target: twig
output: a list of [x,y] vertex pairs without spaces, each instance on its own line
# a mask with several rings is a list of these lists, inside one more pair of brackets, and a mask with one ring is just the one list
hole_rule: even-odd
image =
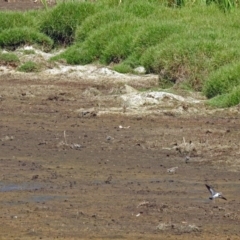
[[185,138],[183,136],[183,142],[186,147],[186,145]]
[[66,134],[66,130],[64,130],[64,136],[65,144],[68,145],[67,143]]

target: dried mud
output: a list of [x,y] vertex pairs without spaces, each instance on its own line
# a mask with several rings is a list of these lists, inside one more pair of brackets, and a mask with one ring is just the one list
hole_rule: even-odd
[[43,8],[43,7],[39,0],[36,2],[33,1],[35,0],[1,0],[0,3],[0,10],[13,10],[24,11],[34,9],[39,9]]
[[[131,115],[131,108],[113,114],[110,110],[114,108],[121,108],[119,85],[115,87],[103,84],[94,85],[81,79],[68,79],[67,75],[59,79],[38,75],[33,78],[28,74],[23,75],[5,74],[0,76],[0,112],[1,116],[0,129],[0,170],[0,239],[240,239],[240,180],[239,171],[240,141],[240,124],[238,111],[225,110],[213,112],[201,109],[197,112],[186,114],[165,114],[156,106],[151,113],[145,114],[140,110]],[[209,193],[205,186],[206,182],[223,193],[227,200],[217,199],[213,201],[208,199]],[[173,167],[178,167],[173,174],[167,170]],[[190,155],[190,159],[186,164],[185,157]],[[83,109],[95,109],[88,111]]]

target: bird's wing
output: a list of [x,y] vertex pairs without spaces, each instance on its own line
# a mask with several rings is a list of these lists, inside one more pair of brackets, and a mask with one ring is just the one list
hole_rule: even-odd
[[205,185],[213,197],[213,194],[214,196],[216,192],[208,185],[206,183]]
[[222,199],[227,200],[225,197],[221,196]]

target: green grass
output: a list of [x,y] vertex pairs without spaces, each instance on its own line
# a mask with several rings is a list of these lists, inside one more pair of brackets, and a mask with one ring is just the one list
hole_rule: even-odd
[[155,1],[155,4],[151,3],[151,1],[146,1],[148,0],[142,1],[143,0],[140,0],[136,1],[127,1],[129,2],[124,1],[123,8],[124,9],[123,12],[131,13],[138,17],[142,18],[146,18],[153,13],[157,5],[158,8],[159,6],[159,5],[157,1]]
[[132,72],[132,69],[130,65],[129,67],[129,65],[124,63],[120,63],[120,64],[114,66],[113,69],[118,72],[121,73],[128,73]]
[[39,71],[39,67],[35,62],[29,61],[25,63],[18,67],[18,71],[23,72],[29,73],[30,72],[37,72]]
[[23,50],[23,53],[26,55],[30,55],[35,54],[35,50],[31,49],[27,49]]
[[219,95],[209,100],[208,103],[211,106],[221,108],[225,108],[234,106],[240,104],[240,85],[237,85],[239,86],[233,88],[230,92],[225,94]]
[[87,64],[92,62],[92,60],[93,59],[89,58],[89,51],[84,52],[81,48],[81,46],[77,44],[70,46],[67,50],[60,54],[56,56],[51,58],[52,61],[58,61],[62,59],[65,59],[68,64],[76,65],[79,64]]
[[135,32],[139,29],[137,28],[141,26],[142,22],[134,17],[132,17],[131,21],[116,21],[112,23],[106,24],[96,30],[82,43],[78,43],[68,48],[65,52],[54,58],[55,59],[59,59],[64,58],[70,64],[87,64],[92,62],[99,61],[102,63],[108,64],[112,62],[118,63],[129,55],[131,50],[131,43]]
[[80,24],[78,26],[76,30],[75,39],[76,42],[82,42],[90,35],[95,31],[100,28],[104,25],[115,22],[116,21],[122,21],[130,19],[134,16],[132,14],[126,13],[115,8],[111,8],[104,11],[96,12],[97,13],[90,16],[84,21]]
[[22,45],[37,45],[46,51],[59,47],[66,47],[65,51],[52,59],[56,61],[63,59],[70,64],[86,64],[99,62],[102,64],[111,65],[113,69],[122,73],[133,73],[135,67],[144,66],[148,73],[154,73],[159,75],[159,86],[170,86],[174,85],[180,88],[201,91],[214,103],[219,102],[214,106],[229,106],[238,103],[240,67],[239,61],[240,57],[240,10],[238,6],[233,4],[233,0],[217,0],[207,1],[198,0],[194,1],[184,0],[123,0],[120,5],[118,0],[99,0],[93,3],[75,0],[59,1],[55,7],[37,11],[31,11],[23,13],[13,12],[0,12],[0,47],[14,49]]
[[6,29],[0,32],[0,45],[2,48],[15,49],[20,46],[28,44],[35,45],[33,44],[39,45],[41,46],[43,50],[48,51],[52,49],[53,43],[52,39],[45,35],[45,34],[41,33],[34,29],[33,28],[25,27],[19,28],[21,27],[16,27],[14,28]]
[[205,79],[203,90],[204,94],[209,98],[210,98],[214,97],[218,95],[226,94],[232,91],[235,87],[240,86],[240,62],[236,62],[238,63],[233,63],[226,65],[215,71],[210,74],[206,80]]
[[33,15],[31,15],[31,12],[27,13],[19,12],[12,12],[8,11],[6,12],[0,12],[0,34],[3,30],[7,30],[11,28],[24,27],[36,27],[36,22]]
[[12,53],[0,53],[0,65],[11,66],[12,66],[16,67],[20,62],[19,58],[14,54]]
[[88,16],[93,14],[95,10],[95,5],[91,3],[85,2],[81,3],[77,2],[66,2],[59,4],[55,7],[47,12],[45,15],[45,17],[39,25],[40,31],[44,33],[53,39],[56,44],[68,45],[72,43],[74,39],[76,27],[81,24]]
[[[148,72],[152,72],[159,73],[161,77],[169,80],[175,83],[187,82],[191,85],[193,89],[197,90],[201,90],[205,78],[209,75],[211,71],[215,71],[220,67],[228,63],[228,59],[222,58],[222,62],[218,60],[219,54],[227,51],[226,44],[223,42],[214,41],[210,41],[205,38],[201,38],[198,34],[198,39],[193,39],[193,37],[189,40],[188,36],[181,35],[182,37],[180,40],[178,36],[174,34],[171,38],[169,38],[163,42],[153,47],[148,49],[141,57],[141,62],[146,68]],[[238,58],[232,55],[231,61],[234,61]],[[238,56],[240,52],[238,52]]]

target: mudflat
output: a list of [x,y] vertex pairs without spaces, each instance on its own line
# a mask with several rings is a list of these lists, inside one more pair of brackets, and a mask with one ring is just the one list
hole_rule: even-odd
[[7,11],[11,10],[24,11],[34,9],[38,9],[42,8],[42,5],[40,0],[36,1],[36,2],[33,0],[1,0],[0,3],[0,10],[7,10]]
[[[48,79],[29,79],[27,75],[19,79],[12,76],[2,75],[0,88],[1,96],[0,106],[1,116],[1,146],[0,163],[1,173],[0,188],[1,216],[0,235],[2,239],[55,239],[93,238],[98,239],[157,239],[161,238],[172,239],[228,239],[236,239],[240,238],[239,191],[239,136],[240,122],[238,113],[228,115],[227,111],[208,115],[199,113],[187,115],[150,113],[146,114],[130,114],[131,109],[127,109],[121,113],[113,113],[106,111],[119,105],[110,88],[95,86],[96,91],[101,92],[100,98],[91,97],[86,91],[95,87],[67,80],[55,81]],[[206,182],[218,191],[222,191],[227,200],[217,199],[213,202],[207,198],[211,195],[205,186]],[[98,99],[105,111],[98,111]],[[187,156],[191,157],[186,161]]]

